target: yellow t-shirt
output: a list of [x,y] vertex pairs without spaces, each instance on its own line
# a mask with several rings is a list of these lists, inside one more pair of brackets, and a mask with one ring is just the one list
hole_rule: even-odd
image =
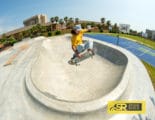
[[82,39],[84,32],[87,32],[87,29],[83,29],[81,30],[80,30],[79,34],[75,35],[72,36],[71,40],[72,46],[78,47],[77,46],[83,43]]

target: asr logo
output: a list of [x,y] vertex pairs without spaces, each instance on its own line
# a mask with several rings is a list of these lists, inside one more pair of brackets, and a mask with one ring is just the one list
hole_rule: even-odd
[[146,111],[146,105],[145,101],[141,101],[133,100],[124,101],[120,100],[122,101],[109,101],[108,104],[108,113],[113,114],[144,114]]

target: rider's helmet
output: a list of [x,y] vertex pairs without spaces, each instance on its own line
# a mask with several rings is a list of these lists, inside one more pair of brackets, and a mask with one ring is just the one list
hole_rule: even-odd
[[79,25],[75,25],[73,28],[74,30],[79,31],[81,30],[81,24],[77,24]]
[[79,33],[81,29],[81,25],[79,24],[80,25],[76,25],[72,28],[71,33],[74,35],[80,34]]

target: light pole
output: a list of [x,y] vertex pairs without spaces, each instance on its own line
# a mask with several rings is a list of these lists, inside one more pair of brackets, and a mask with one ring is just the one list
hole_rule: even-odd
[[117,45],[119,45],[119,33],[117,36]]
[[120,32],[118,28],[118,30],[117,41],[117,43],[115,44],[119,45],[119,34]]

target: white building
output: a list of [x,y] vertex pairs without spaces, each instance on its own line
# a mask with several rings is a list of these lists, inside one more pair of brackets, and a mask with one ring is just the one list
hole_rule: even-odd
[[141,35],[142,37],[147,38],[148,38],[148,34],[146,32],[142,32]]
[[40,15],[36,15],[29,18],[23,21],[24,26],[28,26],[38,24],[44,24],[48,22],[47,15],[39,14]]
[[123,33],[129,33],[130,31],[130,25],[128,24],[119,24],[119,31]]
[[147,29],[146,30],[145,34],[147,34],[147,38],[154,40],[155,40],[155,30],[151,30]]

